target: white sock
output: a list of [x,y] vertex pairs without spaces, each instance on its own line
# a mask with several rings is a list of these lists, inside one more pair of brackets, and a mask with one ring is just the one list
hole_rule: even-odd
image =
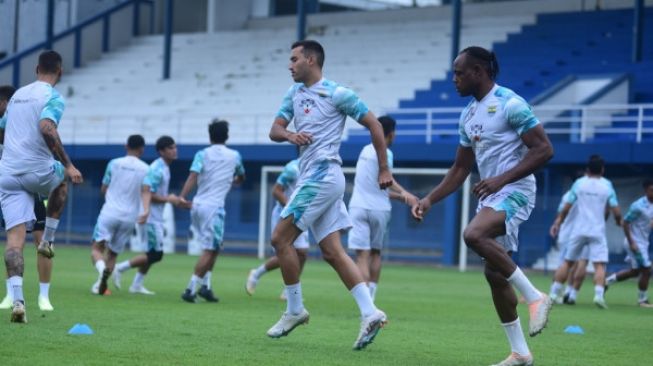
[[123,272],[131,268],[131,266],[129,260],[125,260],[125,261],[118,263],[115,268],[119,272]]
[[550,295],[553,295],[558,296],[560,293],[563,287],[563,284],[559,282],[554,281],[551,285],[550,291]]
[[200,282],[201,278],[194,274],[191,277],[191,279],[187,287],[187,289],[189,289],[192,294],[195,294],[197,290],[197,284]]
[[39,296],[46,298],[49,298],[49,293],[50,283],[46,283],[40,282],[39,285]]
[[135,276],[134,277],[132,285],[134,288],[139,287],[143,285],[143,282],[146,275],[141,273],[142,272],[137,272]]
[[50,242],[54,241],[54,236],[57,229],[58,228],[59,220],[50,217],[46,217],[45,228],[43,235],[43,240]]
[[265,267],[265,264],[261,264],[260,266],[256,268],[254,274],[254,278],[257,280],[268,271],[267,270]]
[[600,297],[598,298],[603,298],[604,296],[604,286],[596,285],[595,286],[595,296]]
[[377,283],[373,282],[369,282],[368,285],[369,290],[372,301],[373,299],[374,301],[377,288]]
[[297,284],[291,285],[287,285],[285,286],[287,298],[287,312],[293,315],[299,315],[304,308],[302,294],[301,284],[299,281]]
[[569,299],[575,301],[577,296],[577,291],[576,289],[572,287],[569,293]]
[[606,284],[609,285],[614,284],[612,283],[617,282],[617,278],[616,273],[614,273],[610,275],[606,278]]
[[211,279],[212,273],[211,271],[207,271],[205,275],[202,279],[201,285],[202,283],[202,285],[207,287],[207,289],[211,289]]
[[522,329],[519,317],[515,321],[508,323],[502,323],[508,339],[511,346],[511,351],[520,355],[521,356],[526,356],[530,354]]
[[20,276],[13,276],[9,278],[9,280],[12,288],[13,300],[16,301],[23,301],[24,303],[23,290],[23,278]]
[[357,303],[359,307],[362,317],[364,318],[373,314],[377,309],[374,303],[370,294],[370,290],[363,281],[352,288],[350,291]]
[[511,284],[517,288],[519,292],[523,295],[527,303],[529,304],[542,298],[542,294],[536,289],[524,274],[518,266],[511,276],[507,279]]
[[95,267],[100,275],[101,276],[106,267],[105,261],[101,259],[95,263]]
[[638,291],[638,301],[640,302],[644,302],[648,300],[648,295],[646,290],[643,291],[639,290]]
[[6,285],[7,297],[13,301],[13,289],[9,280],[8,278],[6,281]]
[[568,285],[567,285],[565,289],[565,295],[569,294],[575,289],[572,286]]

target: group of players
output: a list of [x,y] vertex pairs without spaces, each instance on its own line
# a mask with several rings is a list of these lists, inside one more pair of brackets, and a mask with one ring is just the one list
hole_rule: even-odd
[[[387,321],[387,315],[373,303],[380,270],[380,249],[387,236],[391,197],[408,203],[415,219],[421,221],[432,206],[459,188],[477,163],[481,179],[472,190],[479,199],[477,213],[464,232],[464,242],[485,260],[485,272],[495,307],[511,347],[511,354],[497,365],[533,365],[533,356],[528,348],[517,312],[516,288],[529,306],[529,336],[538,335],[546,326],[554,298],[537,290],[509,255],[518,249],[518,226],[528,218],[535,204],[535,172],[553,156],[553,149],[544,129],[522,97],[494,82],[500,69],[495,54],[478,46],[463,49],[453,63],[454,83],[460,95],[473,97],[460,117],[460,141],[454,163],[440,184],[421,200],[407,192],[392,179],[392,154],[388,148],[394,137],[394,120],[374,117],[364,102],[351,90],[323,77],[324,49],[317,41],[299,41],[291,45],[289,70],[295,83],[290,87],[275,118],[270,133],[271,140],[297,145],[301,156],[287,165],[273,190],[278,202],[271,240],[276,256],[250,273],[245,288],[251,295],[261,274],[279,266],[285,286],[286,308],[278,322],[267,331],[268,337],[281,338],[309,320],[309,311],[304,307],[300,277],[306,255],[307,231],[311,232],[326,261],[334,268],[358,305],[362,323],[353,347],[357,351],[371,344]],[[145,146],[141,136],[129,136],[126,156],[109,162],[102,183],[106,197],[93,234],[92,257],[99,278],[91,289],[101,295],[107,294],[110,275],[119,289],[121,274],[130,268],[138,268],[129,292],[153,294],[142,285],[150,266],[162,259],[163,206],[167,203],[190,209],[191,222],[203,250],[181,299],[194,303],[198,295],[209,301],[218,301],[211,289],[211,272],[222,244],[224,229],[224,199],[232,185],[243,181],[245,173],[239,153],[224,146],[228,138],[228,122],[215,120],[208,126],[211,145],[195,154],[187,180],[178,196],[169,192],[170,163],[178,157],[174,139],[164,135],[155,144],[160,157],[148,166],[139,159]],[[67,157],[55,130],[63,112],[63,100],[53,87],[61,76],[61,57],[53,50],[40,54],[36,82],[18,90],[11,99],[5,117],[5,155],[0,162],[0,198],[6,222],[8,242],[5,254],[14,322],[27,322],[22,290],[23,250],[26,230],[35,222],[33,204],[34,194],[49,195],[43,238],[38,244],[38,255],[51,258],[54,254],[53,239],[66,195],[65,176],[75,183],[82,183],[82,176]],[[347,116],[369,129],[372,142],[362,150],[357,165],[354,190],[348,213],[343,200],[345,181],[338,149]],[[145,224],[148,249],[146,253],[116,264],[116,257],[122,250],[135,223]],[[341,231],[352,228],[349,246],[358,253],[354,263],[341,244]],[[186,198],[197,188],[192,202]],[[296,133],[287,129],[293,121]]]

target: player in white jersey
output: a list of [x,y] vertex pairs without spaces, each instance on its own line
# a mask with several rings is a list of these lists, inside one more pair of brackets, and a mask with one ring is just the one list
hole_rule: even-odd
[[495,83],[499,68],[495,54],[480,47],[469,47],[460,52],[453,64],[454,83],[459,95],[474,97],[460,115],[460,142],[453,165],[439,185],[413,207],[412,214],[417,220],[421,220],[433,204],[440,201],[460,187],[470,173],[476,161],[481,179],[472,189],[479,201],[476,215],[466,227],[463,238],[467,246],[485,259],[485,276],[491,289],[494,305],[508,338],[513,353],[497,365],[533,365],[533,358],[526,343],[517,312],[518,299],[512,286],[516,287],[528,304],[530,318],[529,325],[530,337],[539,334],[546,325],[551,307],[551,299],[536,289],[509,255],[518,249],[518,225],[527,219],[534,206],[536,185],[533,173],[544,165],[553,155],[553,149],[544,129],[525,100],[512,91]]
[[[229,148],[225,145],[228,138],[229,125],[227,121],[215,120],[208,127],[211,146],[197,152],[194,157],[189,174],[180,194],[181,206],[191,209],[191,223],[203,250],[196,264],[188,286],[181,296],[184,301],[195,303],[197,295],[210,302],[219,302],[218,298],[213,293],[211,283],[211,274],[217,258],[223,244],[225,220],[225,198],[233,185],[238,185],[245,180],[245,172],[240,154],[235,150]],[[196,186],[197,191],[191,203],[185,199]]]
[[66,176],[75,184],[83,182],[82,174],[74,167],[64,149],[57,130],[64,108],[64,100],[54,88],[62,74],[62,60],[60,55],[53,51],[44,51],[39,56],[38,65],[36,69],[37,81],[21,88],[11,98],[5,116],[6,122],[3,157],[0,161],[0,200],[7,230],[7,247],[5,253],[5,261],[14,299],[11,321],[25,323],[26,317],[22,285],[24,268],[23,251],[27,229],[32,229],[35,220],[34,209],[34,194],[49,196],[44,233],[37,250],[40,254],[51,258],[54,254],[53,240],[67,196]]
[[623,224],[623,228],[625,236],[624,244],[627,254],[627,258],[631,265],[631,269],[618,272],[611,275],[606,278],[606,286],[618,282],[639,276],[638,289],[638,304],[642,307],[653,307],[649,300],[647,291],[651,274],[651,261],[649,255],[650,235],[653,228],[653,179],[646,179],[643,183],[644,195],[631,204],[625,216]]
[[181,202],[178,196],[169,192],[170,173],[169,166],[177,157],[177,147],[174,140],[168,136],[161,136],[156,142],[155,146],[160,157],[150,164],[142,184],[142,190],[146,193],[143,211],[149,213],[144,229],[147,242],[147,252],[117,264],[114,274],[114,281],[119,288],[122,274],[130,268],[139,268],[129,289],[129,293],[136,293],[148,295],[153,295],[153,292],[144,287],[143,282],[151,266],[163,259],[163,237],[164,229],[163,212],[165,204],[169,202],[176,206]]
[[[54,309],[49,298],[49,292],[52,269],[52,259],[44,256],[37,253],[37,266],[39,277],[39,289],[38,304],[41,311],[53,311]],[[31,232],[36,248],[38,246],[42,238],[44,227],[45,229],[46,210],[43,198],[36,194],[35,199],[34,212],[36,221]],[[4,116],[9,101],[16,91],[13,86],[7,85],[5,86],[0,86],[0,117]],[[9,280],[7,278],[6,283],[7,292],[6,295],[0,304],[0,309],[10,309],[13,305],[13,291]],[[4,130],[6,126],[6,119],[0,119],[0,156],[2,151],[2,143],[4,143]],[[4,218],[2,225],[4,228]]]
[[[310,228],[322,251],[324,259],[334,268],[355,299],[360,310],[362,319],[360,331],[353,348],[359,350],[370,344],[386,322],[386,315],[375,306],[361,273],[342,247],[340,231],[348,229],[351,225],[343,200],[345,185],[339,153],[341,138],[348,115],[369,129],[379,162],[379,188],[383,189],[393,184],[393,179],[387,164],[386,148],[380,123],[353,91],[323,77],[324,50],[317,41],[296,41],[291,47],[289,70],[296,83],[287,92],[270,132],[270,138],[277,142],[288,142],[300,146],[300,162],[297,186],[281,214],[281,219],[273,231],[272,242],[279,260],[288,298],[286,311],[275,325],[266,334],[274,339],[285,336],[297,326],[308,322],[309,314],[304,307],[300,279],[300,268],[297,253],[292,245],[302,232]],[[291,132],[286,127],[293,120],[296,132]]]
[[[271,214],[271,232],[279,222],[281,213],[296,186],[299,170],[299,159],[294,159],[286,164],[282,172],[277,179],[272,190],[272,195],[276,201]],[[253,295],[259,280],[263,275],[280,267],[278,256],[273,255],[257,268],[250,270],[245,287],[246,292],[250,295]],[[294,241],[293,246],[297,252],[301,274],[308,255],[309,243],[309,232],[305,231]],[[280,296],[281,300],[286,300],[285,287]]]
[[[388,189],[379,191],[377,182],[378,172],[378,163],[376,154],[372,143],[364,147],[359,155],[356,167],[353,192],[349,204],[349,211],[353,226],[349,234],[348,247],[356,252],[356,263],[368,285],[372,299],[374,300],[381,273],[381,249],[387,243],[389,232],[388,230],[391,216],[391,207],[390,198],[402,201],[411,207],[417,203],[417,197],[407,192],[396,182]],[[393,168],[393,154],[389,148],[394,140],[396,121],[387,115],[377,118],[382,126],[386,143],[389,169]]]
[[[113,159],[107,165],[102,182],[101,191],[105,197],[105,202],[100,212],[94,229],[91,247],[91,259],[98,272],[98,279],[92,287],[91,292],[102,295],[108,294],[108,280],[114,269],[117,257],[122,252],[132,233],[136,224],[144,224],[149,213],[145,210],[141,213],[141,207],[145,208],[148,204],[147,192],[142,192],[141,186],[148,169],[148,165],[140,159],[144,152],[145,142],[141,135],[132,135],[128,137],[126,147],[126,156]],[[119,289],[120,281],[113,281]]]
[[604,171],[604,161],[599,155],[592,155],[589,161],[586,175],[576,180],[572,186],[570,195],[566,201],[565,206],[556,219],[551,230],[552,234],[557,234],[561,225],[565,220],[568,213],[573,205],[578,205],[578,210],[576,218],[571,224],[571,234],[569,240],[568,249],[565,256],[566,266],[561,266],[554,275],[554,282],[551,288],[551,292],[559,296],[562,289],[562,282],[568,276],[569,268],[580,259],[584,247],[589,247],[589,260],[593,263],[595,271],[594,275],[595,293],[593,301],[599,308],[607,308],[604,297],[605,272],[608,259],[608,248],[605,230],[605,208],[608,204],[614,216],[616,224],[620,227],[622,217],[612,183],[603,177]]

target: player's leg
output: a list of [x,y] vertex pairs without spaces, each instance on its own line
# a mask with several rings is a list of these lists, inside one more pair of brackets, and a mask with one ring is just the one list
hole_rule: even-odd
[[370,269],[370,276],[368,282],[368,287],[370,291],[370,295],[374,301],[380,277],[382,263],[381,252],[379,249],[372,249],[370,252],[370,263],[369,261]]
[[[308,232],[303,232],[295,241],[293,244],[298,256],[300,267],[300,276],[303,271],[308,255],[309,246]],[[283,301],[287,301],[287,296],[285,287],[284,287],[279,297]]]
[[[53,267],[53,260],[37,253],[37,266],[39,281],[39,289],[38,304],[41,311],[53,311],[54,309],[49,298],[49,292]],[[38,213],[37,216],[37,223],[32,233],[35,245],[38,246],[42,239],[43,231],[41,227],[37,227],[38,223]]]
[[593,301],[595,305],[602,309],[608,308],[604,298],[605,286],[605,272],[609,257],[608,252],[608,247],[606,238],[603,236],[601,237],[594,237],[588,238],[588,247],[589,252],[588,255],[594,266],[594,287],[595,293]]
[[355,251],[356,255],[355,262],[363,278],[363,282],[369,283],[370,279],[370,250],[361,250],[359,249]]
[[11,318],[11,322],[26,323],[25,304],[23,293],[23,284],[24,264],[23,251],[26,235],[26,225],[23,223],[12,226],[7,232],[7,243],[4,258],[9,282],[12,289],[12,295],[14,303]]
[[[59,220],[64,209],[67,197],[67,184],[64,180],[62,175],[60,182],[54,189],[50,191],[48,202],[44,232],[43,237],[39,244],[38,251],[43,256],[50,258],[54,256],[54,237],[59,224]],[[51,179],[58,179],[58,177],[54,177]]]
[[149,223],[145,225],[147,244],[147,252],[117,264],[116,271],[124,272],[131,268],[136,268],[137,270],[129,290],[130,293],[137,293],[151,295],[155,293],[150,291],[143,286],[144,280],[152,265],[161,261],[163,257],[163,251],[162,247],[163,237],[163,225]]
[[589,249],[586,245],[583,250],[581,255],[581,259],[575,263],[572,274],[571,287],[566,295],[565,293],[564,303],[570,305],[574,305],[576,301],[577,295],[581,288],[586,276],[587,271],[588,259],[588,249]]
[[[574,290],[574,277],[578,268],[578,262],[576,262],[570,269],[567,277],[564,284],[566,284],[563,297],[562,298],[564,304],[568,301],[570,295]],[[556,298],[554,301],[559,304],[559,303]]]
[[389,228],[391,216],[390,211],[370,211],[371,216],[370,255],[369,267],[370,271],[368,281],[368,285],[372,299],[375,299],[378,284],[380,279],[381,267],[382,264],[381,251],[384,245],[388,242],[389,236]]

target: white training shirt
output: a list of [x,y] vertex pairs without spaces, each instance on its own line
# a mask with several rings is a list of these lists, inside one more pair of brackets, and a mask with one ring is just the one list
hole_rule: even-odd
[[[568,241],[570,237],[572,224],[570,224],[576,220],[578,210],[577,205],[572,205],[565,219],[561,225],[559,230],[558,237],[558,242],[564,245]],[[571,191],[567,191],[563,196],[558,207],[557,213],[560,213],[564,207],[571,194]]]
[[368,108],[352,90],[341,86],[332,81],[323,78],[312,86],[307,87],[302,83],[296,83],[289,89],[276,116],[290,122],[294,120],[296,132],[306,132],[312,135],[312,141],[310,145],[300,147],[300,176],[312,166],[323,161],[331,161],[342,164],[339,154],[341,139],[347,115],[359,122],[367,114]]
[[234,176],[243,176],[245,172],[240,154],[235,150],[229,148],[222,144],[214,144],[201,150],[196,153],[190,169],[191,172],[198,173],[197,192],[193,199],[193,203],[199,203],[219,207],[224,207],[225,198],[231,187]]
[[[353,192],[348,206],[372,210],[391,211],[391,205],[388,190],[379,188],[378,179],[379,168],[378,165],[378,158],[375,150],[373,144],[369,144],[364,147],[359,155],[356,167]],[[390,149],[387,149],[388,167],[393,168],[393,154]]]
[[[538,119],[533,115],[530,105],[521,97],[511,90],[495,84],[488,94],[479,101],[473,99],[463,111],[459,123],[460,145],[473,148],[481,179],[485,179],[498,176],[511,169],[522,161],[528,149],[521,139],[522,135],[540,123]],[[535,192],[535,178],[532,174],[506,186],[527,192]]]
[[0,128],[5,128],[5,133],[3,157],[0,161],[0,174],[17,175],[32,172],[40,175],[48,174],[52,169],[54,158],[44,140],[40,130],[39,124],[42,119],[49,119],[58,126],[64,110],[65,104],[64,100],[58,92],[49,84],[38,80],[17,90],[9,102],[5,116],[0,121]]
[[585,176],[576,180],[572,186],[570,194],[567,198],[566,203],[579,206],[576,218],[571,224],[572,236],[605,237],[605,209],[607,204],[611,207],[616,207],[618,204],[616,193],[611,182],[607,179],[603,177],[591,177]]
[[[283,189],[284,194],[287,199],[291,196],[295,189],[298,177],[299,169],[299,159],[294,159],[287,163],[284,167],[282,172],[276,180],[276,184],[280,185]],[[283,208],[279,201],[275,201],[275,205],[273,210],[280,213]]]
[[135,221],[141,209],[141,191],[142,183],[148,171],[148,165],[140,159],[134,156],[125,156],[119,158],[113,159],[109,162],[106,168],[102,183],[108,187],[106,192],[105,199],[100,215],[104,215],[124,221]]
[[[149,165],[149,168],[147,173],[143,180],[143,185],[149,186],[151,192],[161,196],[167,196],[168,194],[170,178],[170,172],[169,167],[162,158],[158,158]],[[159,203],[151,202],[150,207],[150,215],[148,216],[147,223],[152,224],[163,224],[163,214],[165,203]]]
[[645,195],[632,203],[623,220],[630,224],[630,228],[632,239],[641,247],[648,248],[649,244],[649,236],[652,230],[651,226],[653,221],[653,203],[649,201]]

